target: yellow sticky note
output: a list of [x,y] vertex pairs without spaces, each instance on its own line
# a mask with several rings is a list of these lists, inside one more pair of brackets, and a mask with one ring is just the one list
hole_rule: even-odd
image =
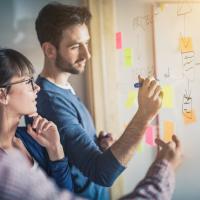
[[180,37],[180,51],[183,53],[192,52],[193,51],[192,42],[192,38],[190,37]]
[[196,121],[196,116],[194,110],[190,111],[189,113],[189,111],[187,112],[183,112],[184,123],[186,124],[195,123]]
[[140,143],[137,148],[138,153],[142,153],[143,151],[143,147],[142,143]]
[[126,68],[128,68],[132,67],[133,63],[132,49],[130,48],[125,48],[124,51],[124,63]]
[[164,121],[164,141],[166,142],[170,142],[172,140],[172,136],[174,133],[174,123],[171,121]]
[[137,92],[135,91],[129,91],[127,99],[125,103],[125,107],[127,108],[131,108],[134,104],[137,98]]
[[161,11],[163,12],[165,7],[165,4],[164,3],[160,3],[159,6]]
[[173,108],[173,104],[174,94],[172,86],[168,85],[166,85],[162,87],[163,95],[162,107],[165,108]]

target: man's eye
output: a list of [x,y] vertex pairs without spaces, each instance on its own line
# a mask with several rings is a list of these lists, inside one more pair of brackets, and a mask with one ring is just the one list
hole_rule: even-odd
[[74,45],[70,47],[72,48],[70,49],[74,49],[79,48],[80,45]]

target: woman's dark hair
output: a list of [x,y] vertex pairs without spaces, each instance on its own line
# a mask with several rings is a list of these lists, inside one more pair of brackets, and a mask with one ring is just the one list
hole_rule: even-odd
[[52,43],[57,49],[59,46],[59,44],[62,37],[62,32],[67,28],[73,25],[84,24],[88,24],[89,20],[90,22],[91,16],[90,11],[85,7],[81,7],[62,4],[60,3],[54,2],[48,4],[41,9],[35,23],[35,26],[38,38],[41,45],[45,42],[49,42]]
[[32,65],[30,61],[23,55],[17,51],[12,49],[0,48],[0,87],[6,86],[6,85],[10,83],[11,79],[15,76],[26,76],[24,75],[32,76],[34,72],[33,66]]

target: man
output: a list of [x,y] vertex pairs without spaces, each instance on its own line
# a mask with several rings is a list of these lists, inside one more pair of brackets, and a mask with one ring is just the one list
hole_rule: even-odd
[[[7,154],[0,149],[0,200],[19,200],[23,199],[30,200],[65,200],[76,200],[81,199],[74,196],[66,191],[60,191],[44,174],[40,169],[36,170],[30,169],[30,165],[26,161],[24,157],[16,151]],[[180,163],[181,153],[181,146],[179,141],[177,137],[173,135],[173,142],[167,144],[162,141],[158,139],[156,142],[162,147],[162,150],[150,168],[146,176],[137,186],[132,193],[126,196],[121,198],[121,200],[130,199],[134,199],[147,200],[151,199],[158,200],[171,200],[174,187],[174,171]]]
[[[144,80],[139,76],[139,80],[143,85],[139,90],[139,107],[137,112],[120,138],[109,148],[105,148],[105,145],[98,147],[97,143],[96,132],[90,114],[86,108],[76,95],[68,81],[71,74],[79,74],[83,72],[85,68],[86,62],[91,56],[88,49],[89,35],[87,25],[91,17],[90,13],[86,8],[70,6],[57,3],[51,3],[42,8],[36,20],[36,32],[45,57],[43,70],[37,80],[37,83],[41,88],[38,98],[37,108],[40,115],[54,122],[58,127],[65,153],[69,160],[71,167],[72,177],[74,184],[74,192],[83,197],[96,200],[109,199],[109,195],[107,187],[111,186],[114,181],[121,173],[125,168],[128,162],[133,156],[134,152],[141,140],[148,124],[155,116],[161,107],[162,95],[161,89],[157,82],[152,78],[148,78]],[[102,152],[100,149],[107,149]],[[107,146],[111,145],[111,140]]]

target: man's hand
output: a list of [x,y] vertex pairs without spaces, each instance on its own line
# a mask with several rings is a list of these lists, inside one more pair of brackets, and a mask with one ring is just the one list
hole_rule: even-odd
[[176,135],[173,135],[172,137],[172,141],[167,143],[159,139],[157,139],[155,140],[156,144],[158,144],[161,149],[158,153],[157,159],[164,159],[168,161],[171,165],[174,170],[176,170],[179,165],[181,164],[182,158],[182,151],[181,144],[179,140]]
[[101,131],[98,138],[98,143],[101,150],[104,151],[110,147],[115,141],[115,140],[112,135],[111,133],[106,133],[108,132]]
[[142,83],[142,87],[140,87],[138,94],[138,105],[139,105],[137,114],[140,116],[141,120],[150,122],[156,115],[161,107],[163,95],[163,93],[160,86],[156,80],[153,77],[144,79],[139,76],[138,78],[140,83]]
[[27,132],[42,146],[46,148],[49,155],[50,160],[53,160],[51,161],[62,159],[64,156],[64,154],[62,146],[60,143],[60,137],[58,132],[57,127],[54,123],[38,115],[39,116],[34,117],[34,119],[31,127],[30,123],[27,127]]

